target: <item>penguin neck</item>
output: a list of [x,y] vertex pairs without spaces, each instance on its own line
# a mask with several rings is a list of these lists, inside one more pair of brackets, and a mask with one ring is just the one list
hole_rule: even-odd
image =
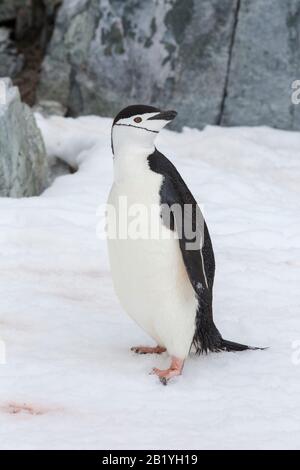
[[117,146],[114,149],[114,180],[118,181],[126,179],[134,179],[143,177],[147,171],[149,171],[148,157],[155,151],[154,143],[147,145],[127,145]]
[[114,125],[112,129],[112,144],[114,155],[114,180],[117,181],[126,179],[130,179],[132,182],[137,181],[141,181],[143,177],[149,169],[148,160],[147,161],[148,156],[154,152],[155,148],[154,142],[157,134],[143,129],[138,129],[133,126],[120,126]]

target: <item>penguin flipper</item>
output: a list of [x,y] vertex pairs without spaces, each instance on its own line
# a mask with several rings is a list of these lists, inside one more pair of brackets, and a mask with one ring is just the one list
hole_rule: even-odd
[[[160,174],[164,177],[160,192],[160,200],[162,207],[162,215],[163,222],[169,229],[178,233],[179,245],[187,274],[198,300],[198,306],[196,314],[196,325],[193,343],[197,352],[220,351],[222,338],[213,321],[212,302],[212,292],[215,270],[215,263],[212,245],[207,226],[201,211],[194,197],[174,165],[161,153],[156,150],[148,159],[149,165],[151,170]],[[167,207],[171,211],[164,211]]]
[[[213,286],[215,270],[215,262],[213,249],[208,229],[205,220],[199,207],[194,197],[176,168],[165,156],[155,149],[155,152],[148,157],[148,162],[151,170],[164,176],[163,184],[160,190],[160,196],[162,208],[162,218],[164,223],[170,230],[179,232],[179,243],[184,263],[191,283],[194,289],[196,294],[202,294],[203,288],[211,292]],[[171,208],[171,214],[164,211],[165,206]]]

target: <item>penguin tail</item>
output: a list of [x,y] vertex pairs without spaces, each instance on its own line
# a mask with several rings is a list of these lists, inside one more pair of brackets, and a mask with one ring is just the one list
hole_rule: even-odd
[[254,350],[262,350],[269,349],[266,347],[254,347],[242,344],[235,342],[229,341],[222,338],[221,339],[220,350],[226,351],[229,352],[237,351]]
[[233,351],[258,350],[268,349],[263,347],[254,347],[226,340],[222,336],[213,322],[212,307],[212,300],[210,295],[199,297],[199,302],[196,317],[195,332],[192,344],[195,348],[197,354],[201,354],[210,352]]
[[210,329],[210,334],[201,334],[201,339],[198,332],[198,337],[194,338],[193,343],[196,349],[196,354],[208,353],[208,351],[215,352],[219,352],[223,351],[230,352],[239,352],[249,350],[265,350],[269,347],[255,347],[231,341],[223,339],[217,329],[214,327]]

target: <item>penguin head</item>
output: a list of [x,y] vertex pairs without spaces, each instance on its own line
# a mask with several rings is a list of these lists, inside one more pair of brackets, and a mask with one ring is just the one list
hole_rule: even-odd
[[147,149],[154,146],[154,141],[161,129],[162,129],[177,116],[177,111],[162,111],[155,107],[144,105],[133,105],[127,107],[120,111],[113,121],[112,132],[112,149],[113,153],[123,149]]

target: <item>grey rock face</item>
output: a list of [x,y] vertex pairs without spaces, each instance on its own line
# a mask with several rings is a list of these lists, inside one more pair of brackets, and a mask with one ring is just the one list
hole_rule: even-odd
[[114,115],[120,108],[135,102],[149,103],[163,107],[173,107],[180,112],[174,123],[178,127],[187,125],[201,128],[206,124],[241,125],[269,125],[282,128],[300,128],[300,108],[291,103],[291,82],[300,77],[300,0],[158,0],[154,1],[132,0],[64,0],[58,15],[53,36],[44,62],[38,96],[44,99],[61,101],[71,115],[86,114]]
[[[0,0],[0,77],[8,76],[14,78],[24,69],[24,65],[32,63],[31,57],[32,51],[26,54],[31,45],[39,46],[40,50],[44,51],[51,33],[52,28],[51,24],[55,15],[55,11],[62,0]],[[17,47],[23,50],[26,60],[22,54],[18,52]]]
[[0,0],[0,23],[6,22],[7,21],[14,20],[16,17],[18,8],[22,7],[26,4],[26,0]]
[[33,115],[29,107],[21,102],[18,89],[12,86],[10,79],[0,79],[0,196],[8,196],[12,197],[31,196],[39,194],[45,187],[47,180],[47,162],[45,149],[41,134],[37,126]]
[[[0,0],[0,77],[8,76],[14,78],[22,70],[24,63],[24,58],[22,54],[18,53],[14,42],[11,38],[12,35],[17,36],[23,25],[28,27],[28,13],[32,7],[31,6],[31,2],[26,0]],[[9,23],[9,27],[5,26]]]
[[226,100],[221,124],[230,125],[257,125],[266,124],[276,127],[288,129],[299,128],[300,124],[300,109],[291,103],[291,85],[293,81],[300,78],[300,0],[241,0],[231,60]]
[[0,0],[0,26],[10,21],[10,23],[15,22],[14,31],[15,35],[20,37],[24,31],[32,26],[39,27],[43,21],[42,12],[43,12],[47,15],[53,15],[55,8],[60,4],[62,0]]
[[121,108],[134,102],[142,102],[162,106],[175,107],[180,113],[176,120],[177,127],[183,124],[200,127],[209,122],[218,122],[222,101],[237,0],[171,0],[167,1],[117,0],[75,0],[71,2],[64,1],[57,16],[55,30],[44,62],[38,96],[45,99],[60,101],[67,107],[72,115],[95,113],[105,115],[113,115]]
[[23,59],[22,55],[18,53],[10,39],[10,33],[9,29],[4,27],[0,27],[0,77],[8,75],[8,76],[13,77],[22,69],[23,65]]

